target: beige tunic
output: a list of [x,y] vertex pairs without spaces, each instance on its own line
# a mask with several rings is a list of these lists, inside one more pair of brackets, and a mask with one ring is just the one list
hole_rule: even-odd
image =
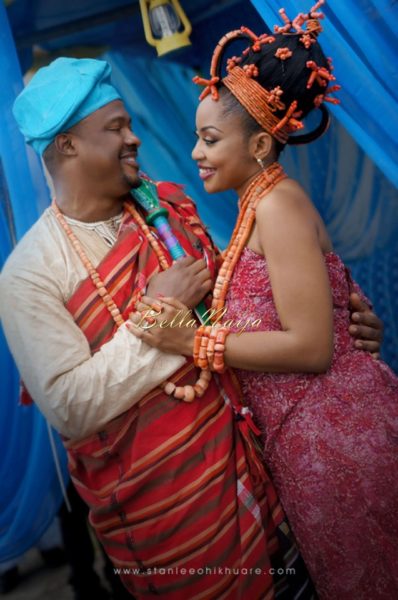
[[[123,324],[111,340],[103,345],[98,352],[92,355],[87,340],[64,305],[87,274],[81,262],[55,217],[50,207],[23,238],[9,257],[0,276],[0,317],[8,343],[26,387],[40,409],[55,428],[68,438],[79,439],[99,430],[108,422],[125,411],[179,368],[185,361],[184,357],[165,354],[150,347],[133,336]],[[112,221],[93,224],[86,224],[68,220],[94,266],[102,260],[116,237]]]

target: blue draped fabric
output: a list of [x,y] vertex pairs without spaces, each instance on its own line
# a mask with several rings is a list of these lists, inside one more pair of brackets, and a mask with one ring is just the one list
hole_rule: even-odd
[[[0,389],[1,406],[0,431],[0,447],[1,451],[0,472],[1,489],[0,500],[0,562],[19,556],[37,542],[50,524],[62,501],[61,491],[50,446],[47,423],[35,406],[18,406],[19,377],[0,327],[0,362],[1,366]],[[4,204],[0,202],[0,238],[2,242],[0,249],[0,268],[10,250],[11,240],[4,211]],[[65,452],[58,436],[54,433],[55,442],[62,466],[64,479],[67,477],[66,469]]]
[[[345,89],[339,94],[343,105],[333,108],[335,118],[329,131],[322,139],[309,146],[286,150],[283,160],[289,174],[299,180],[313,199],[326,222],[337,250],[350,265],[356,278],[373,301],[377,312],[386,321],[386,339],[383,350],[385,359],[398,370],[398,215],[396,190],[391,182],[397,182],[397,152],[395,144],[398,125],[393,102],[397,94],[397,70],[392,55],[396,46],[392,31],[396,30],[397,4],[383,0],[377,2],[329,0],[325,25],[325,50],[333,56],[339,81]],[[139,154],[141,168],[155,178],[172,180],[186,184],[187,191],[197,202],[200,213],[218,244],[223,247],[228,240],[236,214],[236,199],[233,193],[214,196],[206,195],[190,154],[195,141],[193,132],[198,90],[191,82],[193,69],[168,60],[157,60],[149,49],[138,44],[116,49],[104,55],[113,67],[114,81],[121,92],[132,115],[134,128],[143,141]],[[3,492],[0,499],[0,561],[16,556],[35,543],[50,522],[60,502],[60,489],[56,479],[44,421],[35,407],[18,407],[18,375],[0,332],[0,343],[2,412],[0,422],[0,474]],[[49,202],[39,161],[25,146],[9,111],[13,98],[23,86],[2,2],[0,3],[0,54],[2,127],[0,139],[0,267],[13,246]],[[199,24],[192,35],[200,37],[191,61],[207,76],[212,49],[225,30],[244,24],[261,33],[263,27],[250,3],[235,3],[228,18],[223,16]],[[291,15],[308,8],[309,2],[253,0],[253,4],[269,25],[278,22],[277,10],[282,3]]]
[[[326,18],[321,22],[324,30],[321,36],[321,42],[326,55],[332,57],[337,81],[343,89],[337,94],[341,101],[340,105],[331,107],[332,111],[363,149],[394,184],[398,187],[398,121],[397,117],[398,85],[397,53],[398,47],[397,35],[398,27],[398,3],[386,0],[329,0],[322,8]],[[292,19],[300,12],[305,12],[315,3],[310,0],[285,0],[280,4],[274,0],[250,0],[271,30],[274,24],[283,24],[278,13],[281,4],[285,8],[288,16]]]
[[[327,56],[332,56],[337,81],[343,88],[337,95],[342,103],[336,106],[328,105],[335,118],[330,131],[323,139],[307,147],[287,150],[284,161],[288,165],[290,174],[301,182],[308,191],[322,214],[337,250],[352,269],[354,275],[374,304],[375,309],[386,324],[383,358],[398,372],[398,279],[397,275],[398,235],[398,120],[397,116],[398,82],[397,52],[398,48],[398,3],[385,0],[328,0],[323,9],[326,18],[321,22],[324,29],[320,40]],[[280,3],[273,0],[251,0],[254,6],[270,29],[276,24],[283,24],[277,11],[282,5],[292,20],[299,12],[305,12],[316,2],[297,0],[287,0]],[[345,127],[338,126],[336,120]]]
[[[19,377],[0,328],[0,361],[1,366],[0,389],[1,406],[0,431],[0,479],[1,483],[0,506],[0,562],[19,556],[39,539],[51,522],[62,500],[60,488],[50,447],[46,421],[35,407],[22,407],[18,405]],[[4,263],[14,244],[33,223],[48,202],[48,193],[40,163],[31,150],[27,151],[25,144],[11,113],[11,106],[16,93],[22,89],[23,84],[12,38],[9,29],[4,6],[0,2],[0,71],[2,75],[2,84],[0,88],[0,104],[2,123],[0,141],[0,269]],[[65,453],[56,435],[56,441],[65,477]]]
[[[315,203],[327,225],[336,250],[351,267],[356,278],[373,302],[376,311],[386,323],[385,341],[383,347],[383,357],[398,371],[397,345],[398,341],[398,283],[394,262],[398,245],[398,209],[396,189],[347,132],[335,117],[326,135],[313,144],[284,150],[282,161],[289,174],[303,185]],[[136,58],[134,51],[111,51],[103,57],[112,64],[114,81],[120,91],[133,118],[133,127],[144,142],[139,152],[141,167],[156,178],[166,178],[185,183],[188,191],[196,201],[201,215],[219,245],[223,247],[230,234],[236,213],[236,200],[234,194],[207,195],[198,176],[196,165],[189,158],[194,138],[191,133],[198,93],[191,81],[193,71],[189,68],[145,58]],[[377,268],[388,258],[391,270]]]

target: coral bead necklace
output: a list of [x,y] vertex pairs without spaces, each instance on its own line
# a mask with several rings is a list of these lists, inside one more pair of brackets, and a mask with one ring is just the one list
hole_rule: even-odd
[[[282,168],[278,163],[274,163],[262,171],[252,180],[240,202],[240,212],[229,244],[224,254],[224,259],[217,278],[213,294],[212,309],[218,311],[224,307],[230,281],[235,267],[242,251],[247,242],[255,220],[257,206],[261,198],[286,176]],[[57,219],[70,241],[73,247],[87,271],[101,299],[118,328],[124,323],[123,317],[101,278],[54,200],[52,204],[52,208]],[[178,386],[166,380],[161,386],[165,393],[190,403],[197,397],[201,397],[207,389],[211,379],[211,373],[209,367],[201,369],[200,375],[195,385]],[[133,205],[126,202],[124,207],[132,216],[141,229],[157,257],[162,270],[166,270],[169,266],[166,256],[159,243],[142,217]],[[223,360],[220,364],[215,370],[222,372],[223,368]],[[201,327],[199,333],[207,334],[207,328],[205,332]],[[223,335],[227,333],[222,330],[216,334]],[[210,331],[207,339],[211,339]],[[215,314],[213,320],[217,319]]]
[[[102,301],[106,307],[118,328],[125,322],[118,308],[100,276],[92,263],[89,259],[80,242],[74,233],[53,199],[52,208],[57,219],[67,236],[89,275]],[[160,386],[168,394],[187,402],[192,402],[196,396],[201,397],[208,387],[211,377],[210,371],[206,369],[202,369],[199,377],[194,386],[189,385],[181,386],[177,386],[171,382],[166,381]],[[144,220],[132,204],[126,202],[124,205],[125,210],[129,212],[140,227],[157,257],[162,270],[166,270],[169,266],[166,256],[157,240]]]
[[262,197],[266,194],[280,181],[286,177],[282,167],[279,163],[274,162],[258,174],[249,185],[239,203],[239,215],[229,245],[223,254],[224,260],[219,271],[216,281],[213,293],[212,310],[217,311],[212,320],[217,320],[217,313],[224,308],[229,285],[234,269],[245,246],[249,238],[256,216],[256,208]]

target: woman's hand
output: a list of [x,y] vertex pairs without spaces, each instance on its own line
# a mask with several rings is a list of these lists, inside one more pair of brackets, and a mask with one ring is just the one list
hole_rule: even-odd
[[380,349],[383,337],[383,323],[369,307],[360,297],[357,293],[352,293],[350,297],[351,319],[352,323],[349,328],[349,332],[355,339],[355,346],[360,349],[370,352],[375,358],[379,358]]
[[158,297],[160,294],[166,297],[178,298],[184,304],[190,308],[194,308],[212,288],[213,284],[209,270],[204,259],[198,260],[192,257],[188,256],[178,260],[168,269],[153,276],[148,283],[147,292],[148,297]]
[[197,324],[191,310],[184,304],[172,297],[162,297],[156,300],[148,296],[143,296],[141,302],[137,302],[137,311],[130,314],[127,324],[129,331],[146,343],[166,353],[181,354],[188,356],[193,356],[193,345]]

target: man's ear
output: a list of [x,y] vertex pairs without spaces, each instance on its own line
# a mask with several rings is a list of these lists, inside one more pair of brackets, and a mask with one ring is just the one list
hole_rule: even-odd
[[249,148],[250,152],[254,159],[266,160],[273,150],[274,145],[272,136],[262,130],[261,132],[252,135]]
[[61,133],[56,136],[54,142],[55,146],[58,152],[63,155],[68,156],[75,156],[77,153],[77,149],[75,143],[75,139],[72,133]]

